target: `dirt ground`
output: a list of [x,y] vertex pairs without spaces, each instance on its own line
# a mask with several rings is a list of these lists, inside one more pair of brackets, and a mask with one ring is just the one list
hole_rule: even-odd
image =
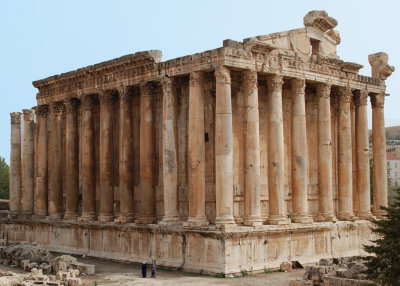
[[[151,266],[148,267],[148,278],[141,278],[141,265],[136,263],[122,263],[102,260],[94,258],[87,258],[77,257],[79,262],[94,264],[96,267],[96,274],[89,276],[80,275],[82,282],[86,285],[90,286],[95,285],[119,286],[124,285],[142,285],[146,286],[153,285],[164,285],[168,286],[183,285],[197,286],[208,285],[231,286],[247,285],[251,286],[268,285],[274,286],[289,285],[290,280],[300,279],[306,270],[298,269],[291,272],[275,272],[255,274],[250,274],[244,277],[226,278],[220,278],[209,276],[202,276],[199,274],[194,274],[177,271],[170,271],[157,269],[157,278],[149,278]],[[25,272],[21,269],[4,265],[0,265],[0,271]]]

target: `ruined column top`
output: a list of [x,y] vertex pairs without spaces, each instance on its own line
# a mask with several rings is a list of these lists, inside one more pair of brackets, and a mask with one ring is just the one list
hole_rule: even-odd
[[10,112],[11,123],[14,124],[14,123],[16,124],[21,123],[21,114],[23,113],[19,112],[12,112],[11,114]]

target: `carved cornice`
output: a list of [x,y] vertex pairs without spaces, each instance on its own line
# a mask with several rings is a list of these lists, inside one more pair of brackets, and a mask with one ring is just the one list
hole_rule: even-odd
[[49,110],[49,106],[47,105],[38,105],[36,108],[36,113],[38,117],[47,117]]
[[65,107],[64,102],[52,102],[50,105],[50,113],[57,116],[61,116],[65,109]]
[[11,114],[10,112],[11,124],[20,124],[21,122],[21,112],[12,112]]
[[189,84],[190,87],[194,87],[201,86],[203,82],[203,73],[197,71],[195,72],[190,73],[190,77]]
[[231,79],[230,72],[229,68],[228,68],[224,66],[218,66],[220,67],[216,68],[214,74],[215,74],[216,82],[219,83],[227,84],[231,84]]
[[320,83],[318,84],[317,85],[317,96],[319,97],[328,98],[330,97],[331,89],[331,85],[328,83]]
[[76,98],[70,98],[65,100],[66,113],[72,113],[72,114],[76,113],[80,104],[80,101]]
[[297,78],[295,78],[291,80],[292,90],[295,95],[298,94],[304,94],[305,92],[306,82],[305,84],[305,79]]
[[257,71],[253,70],[247,70],[243,72],[243,82],[245,89],[250,91],[254,89],[257,89],[258,86]]
[[368,90],[364,90],[366,89],[362,90],[357,90],[355,91],[354,100],[355,105],[358,106],[367,105],[368,94]]
[[385,99],[385,94],[372,94],[370,97],[371,103],[373,108],[379,107],[377,108],[382,108],[384,107]]
[[35,111],[32,109],[23,109],[22,112],[23,110],[23,115],[24,121],[34,121]]
[[116,99],[116,90],[104,90],[99,93],[99,100],[101,105],[106,106],[112,106],[114,102]]
[[269,91],[273,92],[276,91],[281,92],[282,90],[282,86],[284,82],[283,79],[284,78],[280,75],[275,74],[267,78],[267,83]]

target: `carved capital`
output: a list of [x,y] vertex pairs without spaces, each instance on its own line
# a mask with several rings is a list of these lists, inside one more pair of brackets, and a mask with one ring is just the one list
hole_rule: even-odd
[[284,82],[282,76],[278,75],[274,74],[276,75],[269,76],[267,81],[268,85],[268,88],[271,92],[276,91],[282,91],[282,86]]
[[140,86],[140,92],[141,96],[151,96],[153,95],[154,87],[151,83],[147,82],[143,83],[141,83]]
[[106,106],[112,106],[116,98],[116,91],[114,90],[104,90],[106,91],[101,91],[99,95],[99,100],[101,105]]
[[385,94],[372,94],[370,97],[371,103],[373,108],[379,107],[377,108],[383,108],[384,106],[385,98]]
[[292,91],[294,95],[299,94],[304,94],[305,92],[306,82],[305,84],[305,79],[300,78],[296,78],[291,80],[292,90]]
[[120,102],[127,103],[129,103],[130,102],[132,98],[132,94],[130,88],[126,86],[123,86],[119,88],[118,87],[118,91]]
[[317,85],[317,96],[320,97],[328,98],[330,97],[331,89],[331,85],[327,83],[320,83],[318,84]]
[[350,89],[346,88],[339,88],[337,91],[337,96],[340,103],[351,103],[352,95],[352,93]]
[[357,90],[355,91],[354,100],[355,105],[358,106],[367,105],[368,94],[368,90],[364,90],[366,89],[362,90]]
[[171,87],[172,83],[171,82],[171,78],[167,77],[163,77],[165,78],[162,78],[160,82],[162,87],[163,93],[163,94],[170,93],[171,93]]
[[216,82],[219,83],[227,84],[231,84],[231,81],[230,72],[229,68],[228,68],[224,66],[218,66],[220,67],[216,68],[214,74],[215,74]]
[[190,77],[189,86],[192,87],[201,86],[203,82],[203,73],[201,72],[192,72],[191,74],[190,72]]
[[36,113],[38,117],[47,117],[49,109],[48,105],[38,105],[36,108]]
[[34,121],[34,119],[35,111],[32,109],[23,109],[22,112],[23,110],[23,115],[24,121]]
[[21,112],[12,112],[11,114],[10,112],[11,124],[20,124],[21,122]]
[[65,100],[66,113],[76,113],[80,104],[80,101],[76,98],[70,98]]
[[257,89],[258,85],[257,72],[254,70],[247,70],[243,72],[243,82],[245,89],[250,90]]
[[96,104],[96,102],[93,95],[83,95],[82,97],[81,95],[81,100],[82,108],[86,110],[91,110]]
[[61,116],[65,109],[65,106],[63,102],[52,102],[50,105],[50,113],[57,116]]

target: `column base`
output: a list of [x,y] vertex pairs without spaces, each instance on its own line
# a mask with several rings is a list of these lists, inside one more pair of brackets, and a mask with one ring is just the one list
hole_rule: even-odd
[[86,222],[95,221],[97,220],[96,213],[83,213],[78,219],[79,222]]
[[137,219],[135,221],[136,224],[152,224],[156,222],[156,218],[155,216],[151,216],[143,215],[145,216],[141,216]]
[[380,219],[384,219],[386,217],[384,216],[386,213],[386,211],[379,209],[381,210],[374,211],[373,213],[376,218]]
[[114,222],[114,218],[115,218],[113,214],[99,214],[98,219],[98,221],[103,223]]
[[233,216],[224,216],[222,217],[217,217],[215,223],[217,228],[218,228],[225,231],[232,230],[236,229],[236,224],[234,220]]
[[64,220],[77,220],[79,216],[80,215],[76,212],[72,212],[68,213],[69,212],[65,213],[64,218]]
[[175,217],[163,217],[163,219],[157,223],[159,224],[157,225],[166,226],[175,226],[182,225],[182,222],[178,216],[173,216]]
[[134,222],[134,215],[132,214],[128,214],[124,215],[122,214],[117,218],[115,218],[114,222],[119,224],[123,224],[130,223]]
[[20,213],[18,212],[11,212],[11,210],[8,214],[8,218],[10,219],[14,219],[19,217]]
[[250,217],[245,217],[243,221],[243,224],[247,226],[258,226],[262,225],[262,221],[260,216],[248,216]]
[[48,215],[47,212],[36,212],[32,217],[32,219],[40,220],[42,219],[46,219],[47,215]]
[[21,213],[21,217],[24,219],[31,219],[32,215],[33,215],[33,211],[24,211]]
[[53,214],[49,214],[46,218],[48,220],[62,220],[62,214],[60,213],[51,213]]
[[331,213],[319,213],[316,219],[316,221],[321,222],[336,222],[337,220],[337,218]]
[[359,212],[357,215],[359,220],[372,220],[376,218],[377,217],[373,216],[371,212]]
[[204,215],[203,217],[199,216],[200,217],[189,217],[187,221],[183,223],[183,226],[186,227],[198,227],[207,226],[209,223],[206,217]]
[[349,213],[345,214],[338,214],[337,217],[339,220],[346,221],[352,221],[356,220],[356,218],[353,214]]
[[312,223],[313,221],[313,219],[307,214],[292,214],[292,222],[295,223],[301,223],[305,224],[308,223]]
[[291,223],[290,219],[285,215],[270,215],[267,222],[268,224],[277,225],[287,225]]

